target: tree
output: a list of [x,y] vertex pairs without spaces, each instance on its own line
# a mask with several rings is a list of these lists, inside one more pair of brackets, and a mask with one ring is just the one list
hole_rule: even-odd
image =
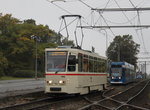
[[[35,69],[36,50],[37,48],[38,71],[43,72],[44,72],[44,49],[47,48],[53,48],[59,46],[57,45],[73,44],[73,42],[69,40],[63,40],[66,39],[66,38],[52,30],[46,25],[46,26],[39,24],[41,25],[36,25],[36,21],[32,19],[21,21],[16,18],[13,18],[11,14],[5,14],[7,15],[0,16],[0,73],[6,73],[4,74],[10,76],[14,73],[19,70],[25,70],[34,71]],[[32,36],[40,38],[38,40],[36,39],[32,39]],[[37,46],[36,44],[37,42]]]
[[137,61],[138,57],[137,59],[137,54],[139,53],[139,49],[140,45],[134,42],[132,36],[130,35],[125,35],[121,36],[116,36],[113,41],[112,43],[111,41],[111,43],[107,50],[107,55],[108,59],[110,59],[112,61],[125,61],[134,65],[136,65]]
[[36,21],[32,19],[27,19],[29,20],[24,20],[24,23],[36,25]]
[[4,71],[7,67],[8,65],[8,63],[7,58],[4,57],[2,52],[0,52],[0,76],[1,78],[4,74],[5,76]]

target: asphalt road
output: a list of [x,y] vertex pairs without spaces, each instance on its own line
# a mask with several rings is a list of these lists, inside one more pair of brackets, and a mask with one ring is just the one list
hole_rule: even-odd
[[27,93],[39,91],[43,91],[44,89],[44,79],[37,79],[39,80],[31,79],[24,79],[20,80],[10,80],[0,81],[0,98],[8,96],[18,95]]

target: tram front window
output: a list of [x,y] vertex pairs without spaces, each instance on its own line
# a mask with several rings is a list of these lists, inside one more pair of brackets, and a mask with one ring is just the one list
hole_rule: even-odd
[[64,72],[66,68],[66,64],[67,52],[47,52],[47,72]]
[[121,68],[113,68],[111,69],[112,73],[112,76],[117,77],[121,76],[122,70]]

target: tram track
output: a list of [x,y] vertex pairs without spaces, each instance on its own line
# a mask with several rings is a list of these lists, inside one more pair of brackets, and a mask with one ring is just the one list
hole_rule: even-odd
[[[146,88],[146,83],[142,84],[144,82],[136,84],[130,84],[126,86],[121,86],[110,88],[109,90],[105,90],[102,94],[102,92],[96,92],[85,95],[78,96],[65,97],[53,98],[49,98],[41,99],[29,102],[24,104],[20,104],[13,106],[2,108],[0,110],[44,110],[42,109],[47,110],[131,110],[135,109],[138,110],[148,110],[148,109],[136,106],[137,105],[131,105],[132,100],[136,97],[136,94],[139,94],[140,96],[139,90],[141,93],[144,86],[143,86],[144,84]],[[128,91],[132,91],[137,87],[141,87],[141,89],[137,89],[138,93],[137,93],[132,96],[133,97],[135,97],[131,100],[131,94],[127,99],[123,100],[118,98],[119,97],[127,97],[125,93],[131,93]],[[121,89],[121,90],[118,89],[118,87],[122,88]],[[147,85],[149,85],[148,82]],[[119,90],[115,90],[117,91],[114,90],[117,89]],[[140,85],[142,86],[139,86]],[[113,93],[110,93],[111,92]]]
[[134,105],[128,104],[130,102],[139,95],[141,94],[141,93],[147,86],[150,82],[150,80],[148,81],[143,81],[143,82],[136,85],[132,87],[131,87],[124,91],[114,95],[108,96],[104,95],[109,91],[104,92],[103,95],[104,99],[100,100],[90,104],[78,109],[79,110],[94,110],[92,109],[99,110],[134,110],[132,109],[141,110],[148,110],[150,109],[139,107]]
[[56,98],[48,97],[47,98],[37,99],[39,100],[31,101],[26,103],[14,105],[6,107],[0,108],[0,110],[37,110],[37,109],[52,105],[53,104],[55,104],[67,99],[69,97],[60,97]]
[[11,109],[16,110],[24,110],[29,108],[35,105],[40,104],[42,103],[40,102],[44,103],[43,102],[45,103],[52,98],[43,98],[38,100],[27,102],[22,104],[18,104],[6,107],[0,108],[0,110],[13,110]]

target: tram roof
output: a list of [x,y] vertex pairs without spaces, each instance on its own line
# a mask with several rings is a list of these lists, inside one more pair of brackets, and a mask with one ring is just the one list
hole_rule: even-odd
[[133,65],[126,62],[111,62],[111,65],[127,65],[133,67],[135,67]]
[[101,56],[97,53],[86,50],[76,48],[68,47],[61,47],[63,48],[57,47],[59,48],[46,48],[45,51],[68,51],[78,53],[80,53],[93,56],[94,57],[98,57],[104,59],[108,59],[106,57],[102,56]]

